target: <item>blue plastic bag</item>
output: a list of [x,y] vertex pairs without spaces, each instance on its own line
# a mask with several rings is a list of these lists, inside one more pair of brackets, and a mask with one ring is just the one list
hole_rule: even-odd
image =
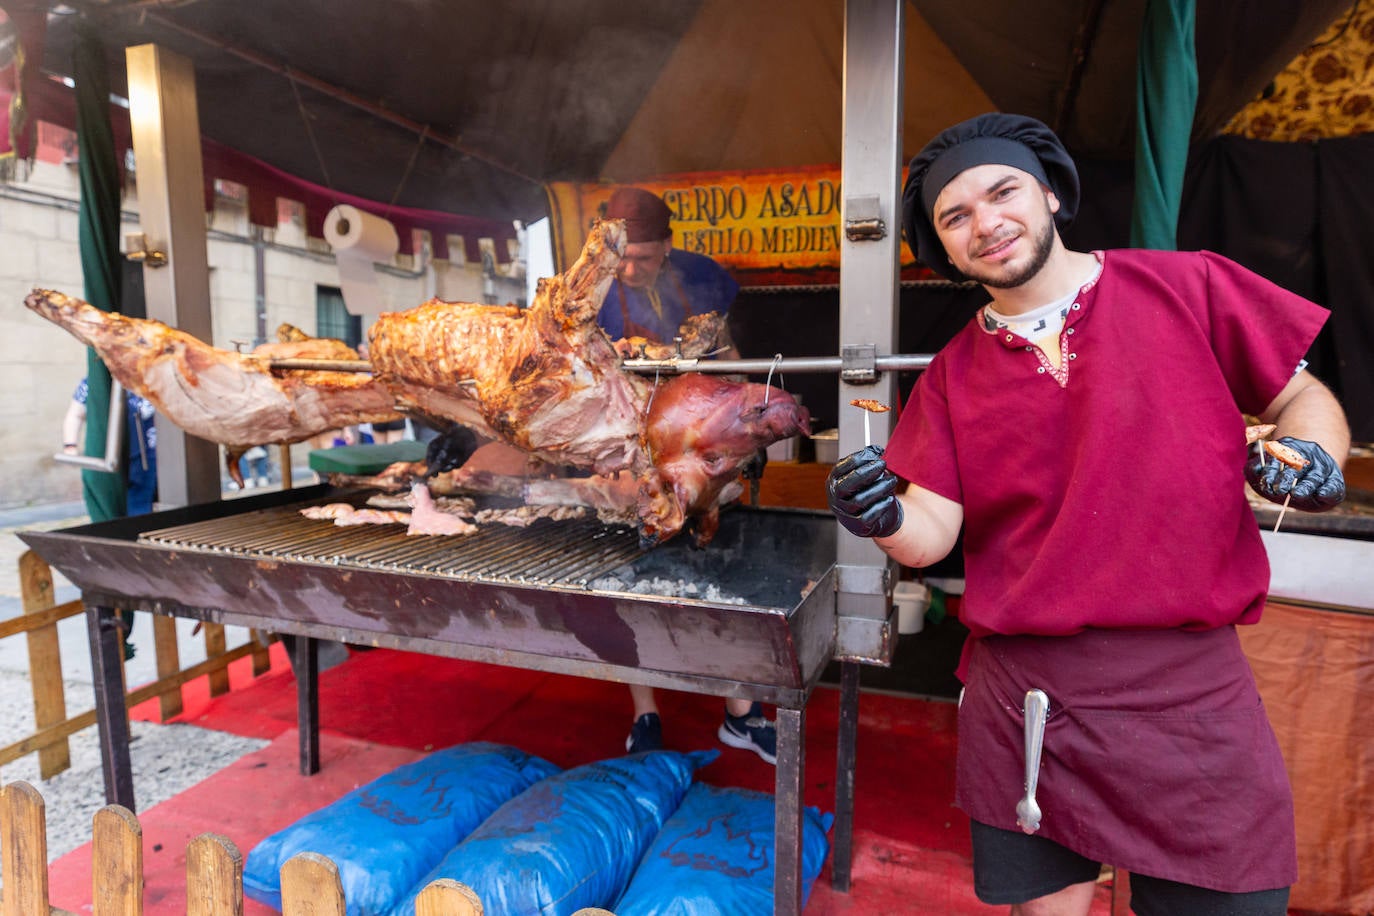
[[513,747],[476,741],[448,748],[396,769],[262,840],[250,851],[243,872],[244,893],[252,899],[281,910],[280,868],[288,859],[305,850],[325,855],[338,866],[349,916],[377,916],[390,910],[442,857],[504,803],[560,769],[553,764]]
[[[692,786],[674,815],[666,822],[636,870],[626,891],[611,909],[619,916],[768,916],[774,912],[774,867],[775,807],[773,795],[737,788],[721,788],[699,783]],[[802,869],[804,904],[829,852],[827,835],[834,817],[810,806],[803,811]]]
[[690,786],[694,771],[719,756],[715,750],[685,754],[669,751],[652,751],[588,764],[545,779],[502,806],[414,887],[411,894],[393,912],[393,916],[414,916],[416,898],[425,885],[439,878],[452,878],[470,887],[481,900],[485,911],[502,916],[567,916],[584,907],[606,907],[622,893],[637,862]]

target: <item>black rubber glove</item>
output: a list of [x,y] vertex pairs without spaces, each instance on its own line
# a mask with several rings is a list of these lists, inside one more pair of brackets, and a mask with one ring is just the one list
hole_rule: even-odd
[[1335,461],[1318,443],[1283,436],[1278,442],[1291,448],[1307,459],[1308,464],[1300,469],[1291,468],[1266,453],[1262,467],[1259,456],[1252,457],[1245,467],[1246,479],[1253,489],[1263,497],[1277,503],[1283,503],[1291,493],[1290,506],[1304,511],[1319,512],[1333,508],[1345,498],[1346,489],[1343,474]]
[[902,507],[895,494],[898,480],[886,467],[883,448],[871,445],[844,458],[834,466],[828,477],[827,486],[829,507],[843,527],[859,537],[888,537],[901,527],[904,515]]

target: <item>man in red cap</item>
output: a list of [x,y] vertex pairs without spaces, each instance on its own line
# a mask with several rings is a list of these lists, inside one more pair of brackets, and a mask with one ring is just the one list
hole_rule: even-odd
[[[687,318],[715,311],[725,316],[737,293],[739,284],[717,262],[706,256],[672,247],[671,210],[659,195],[640,188],[622,187],[613,192],[606,206],[605,218],[625,220],[628,244],[615,281],[608,291],[597,320],[611,338],[642,337],[656,343],[671,342]],[[723,330],[718,345],[729,348],[728,332]],[[722,354],[729,358],[735,354],[729,350]]]
[[[625,220],[628,241],[617,276],[605,298],[597,321],[613,339],[640,336],[660,344],[672,340],[686,318],[710,312],[726,314],[739,288],[735,280],[712,258],[673,248],[671,238],[671,210],[659,195],[643,189],[623,186],[614,192],[606,205],[605,217]],[[729,746],[751,750],[772,765],[776,759],[776,725],[764,716],[760,703],[730,697],[726,702],[726,716],[717,733],[720,740]],[[634,720],[626,745],[629,753],[662,748],[662,726],[653,688],[631,684]],[[737,356],[725,330],[717,341],[725,358]]]
[[[1130,870],[1133,912],[1144,915],[1284,916],[1297,865],[1292,797],[1280,752],[1234,628],[1259,621],[1269,580],[1266,552],[1243,485],[1273,501],[1320,512],[1341,502],[1349,432],[1338,401],[1305,367],[1304,358],[1328,312],[1211,252],[1068,250],[1058,234],[1078,206],[1079,184],[1073,161],[1050,129],[1033,119],[997,112],[942,131],[911,163],[904,198],[905,237],[918,258],[950,279],[974,279],[991,300],[935,358],[918,381],[886,450],[870,445],[837,463],[828,481],[829,503],[841,524],[907,566],[925,567],[949,554],[962,528],[966,585],[959,616],[970,632],[961,657],[956,802],[971,818],[975,892],[984,903],[1010,905],[1017,916],[1087,916],[1102,863]],[[1283,443],[1302,455],[1297,468],[1247,449],[1245,413],[1277,425]]]

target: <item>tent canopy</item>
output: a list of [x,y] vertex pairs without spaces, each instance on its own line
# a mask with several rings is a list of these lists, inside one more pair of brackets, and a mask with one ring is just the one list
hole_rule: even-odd
[[[42,57],[44,73],[68,77],[77,19],[93,19],[112,59],[112,91],[124,95],[123,48],[152,42],[192,60],[204,136],[330,190],[404,206],[503,220],[534,220],[546,214],[544,181],[636,180],[654,174],[837,163],[840,158],[844,3],[839,0],[801,0],[785,5],[759,0],[536,0],[406,0],[400,3],[340,3],[329,0],[64,0],[0,0],[7,10],[50,8]],[[912,0],[907,21],[904,138],[908,156],[945,125],[991,108],[1030,114],[1058,128],[1075,155],[1126,160],[1133,156],[1136,48],[1146,0],[1080,0],[1038,5],[1009,0]],[[1211,137],[1348,6],[1350,0],[1245,0],[1200,4],[1197,14],[1198,103],[1193,138]]]

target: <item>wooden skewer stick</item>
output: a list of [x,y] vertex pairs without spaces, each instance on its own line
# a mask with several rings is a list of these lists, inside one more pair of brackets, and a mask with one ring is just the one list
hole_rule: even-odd
[[1280,525],[1289,506],[1289,503],[1291,499],[1291,490],[1286,496],[1273,530],[1273,532],[1277,533]]
[[868,447],[871,443],[871,439],[869,413],[868,411],[863,411],[865,434],[865,447]]

